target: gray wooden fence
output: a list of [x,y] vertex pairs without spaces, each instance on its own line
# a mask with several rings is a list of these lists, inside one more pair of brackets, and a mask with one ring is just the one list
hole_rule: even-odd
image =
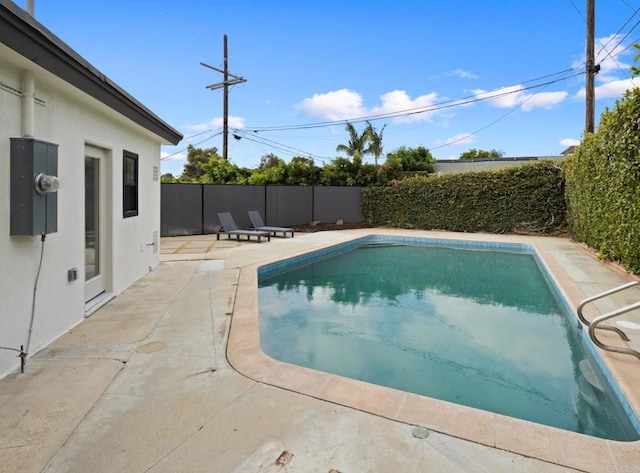
[[260,186],[163,183],[161,187],[161,236],[193,235],[215,233],[220,227],[216,213],[221,212],[230,212],[241,229],[250,225],[248,210],[258,210],[267,226],[290,226],[307,224],[312,221],[319,221],[325,223],[334,223],[340,219],[347,223],[362,223],[361,207],[361,187],[311,186]]

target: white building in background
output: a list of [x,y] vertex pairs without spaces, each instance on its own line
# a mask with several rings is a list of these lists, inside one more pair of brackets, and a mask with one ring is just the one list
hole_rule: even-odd
[[[159,262],[160,196],[160,148],[162,144],[178,144],[182,135],[125,92],[12,1],[0,0],[0,268],[0,378],[19,367],[21,346],[30,355],[51,342],[145,274]],[[56,179],[40,178],[41,188],[33,183],[37,174],[56,176],[60,185],[56,192]]]

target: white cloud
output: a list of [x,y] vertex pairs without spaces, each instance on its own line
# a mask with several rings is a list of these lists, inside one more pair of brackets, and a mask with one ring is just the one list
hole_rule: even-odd
[[518,100],[518,96],[522,94],[521,90],[523,89],[523,85],[516,85],[514,86],[506,87],[492,91],[486,91],[482,89],[471,89],[472,93],[479,99],[488,100],[489,103],[498,108],[510,108],[522,103]]
[[436,112],[425,112],[421,110],[431,108],[438,99],[438,95],[434,93],[426,94],[412,99],[404,90],[396,90],[380,95],[381,104],[369,109],[363,105],[363,97],[357,92],[346,88],[321,94],[315,94],[310,98],[306,98],[297,105],[306,117],[333,120],[347,120],[374,115],[389,114],[407,111],[407,115],[396,117],[392,121],[399,123],[406,123],[422,121],[430,121]]
[[542,92],[535,94],[527,94],[527,98],[523,101],[522,108],[525,111],[529,111],[537,107],[548,109],[561,102],[564,101],[569,94],[565,91],[559,91],[557,92]]
[[[620,78],[630,70],[630,64],[624,62],[623,58],[632,54],[635,51],[628,48],[628,43],[624,43],[620,35],[613,34],[609,36],[595,39],[596,51],[595,64],[600,66],[600,70],[595,77],[596,83],[600,85],[595,86],[595,95],[596,99],[614,98],[620,98],[624,93],[627,90],[640,86],[640,80],[636,79]],[[585,59],[584,52],[578,61],[574,62],[573,67],[584,67]],[[584,100],[586,94],[584,86],[575,95],[576,99]]]
[[630,53],[621,41],[620,35],[615,34],[605,37],[595,39],[595,48],[596,52],[595,63],[600,65],[600,70],[596,78],[603,82],[608,82],[617,79],[621,69],[627,72],[631,66],[623,62],[622,57]]
[[569,93],[565,91],[551,92],[544,92],[534,93],[525,91],[523,85],[515,85],[491,91],[487,91],[480,89],[476,89],[472,90],[477,99],[485,99],[492,105],[499,108],[513,108],[520,105],[524,111],[529,111],[535,108],[542,108],[549,109],[566,99]]
[[571,138],[565,138],[560,141],[559,144],[562,147],[577,146],[580,144],[580,140],[575,139]]
[[161,152],[161,160],[169,160],[182,161],[186,160],[186,155],[179,153],[172,154],[165,152]]
[[456,76],[461,78],[478,79],[479,79],[479,76],[477,75],[461,69],[459,68],[458,68],[453,71],[444,73],[446,74],[444,75],[448,77]]
[[476,140],[475,135],[468,133],[461,133],[448,138],[437,144],[464,145],[474,143]]
[[[595,93],[596,99],[613,98],[619,98],[623,95],[625,91],[640,86],[640,80],[636,79],[626,79],[610,81],[599,86],[595,87]],[[585,88],[582,88],[577,92],[576,97],[580,99],[584,99],[586,94]]]
[[380,98],[382,102],[380,106],[372,108],[369,113],[373,115],[387,114],[405,111],[413,111],[408,115],[396,117],[393,121],[397,123],[407,123],[423,121],[431,121],[436,111],[421,112],[421,110],[431,108],[438,99],[437,93],[432,93],[424,95],[411,99],[405,90],[396,90],[384,94]]
[[[595,78],[597,82],[606,85],[612,82],[617,84],[609,88],[605,87],[605,91],[609,90],[612,95],[603,95],[596,98],[615,97],[620,95],[629,87],[621,89],[620,83],[625,81],[620,76],[628,74],[631,65],[625,62],[623,58],[634,54],[636,51],[628,48],[628,42],[624,43],[620,34],[613,34],[606,37],[596,38],[595,43],[595,51],[596,55],[594,63],[601,67]],[[578,60],[574,61],[572,65],[575,68],[580,68],[584,69],[586,60],[585,54],[583,51]],[[578,94],[579,98],[584,98],[584,88]]]
[[[190,125],[189,124],[184,126],[185,129],[198,132],[210,130],[215,130],[223,127],[223,117],[217,117],[205,123]],[[228,124],[229,128],[234,128],[239,129],[245,127],[245,119],[242,117],[232,116],[228,116]]]
[[361,117],[367,114],[365,109],[362,104],[363,100],[361,95],[354,91],[347,89],[342,89],[322,94],[315,94],[310,98],[306,98],[296,106],[302,111],[305,116],[312,118],[321,118],[331,120],[346,120]]

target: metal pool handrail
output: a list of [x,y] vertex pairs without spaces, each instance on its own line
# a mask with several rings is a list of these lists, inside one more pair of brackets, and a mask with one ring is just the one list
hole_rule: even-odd
[[598,324],[619,315],[636,309],[640,309],[640,301],[596,318],[591,323],[589,327],[589,336],[596,345],[602,349],[614,352],[633,355],[640,359],[640,352],[629,348],[623,348],[606,345],[598,340],[595,334],[595,328],[604,329],[607,327],[598,327]]
[[[587,304],[599,299],[606,297],[615,293],[620,292],[636,285],[640,285],[640,281],[633,281],[617,287],[585,299],[580,302],[577,308],[577,314],[580,321],[588,327],[591,335],[591,327],[595,321],[604,317],[610,318],[614,316],[619,315],[633,309],[626,310],[611,316],[611,317],[607,317],[610,313],[598,318],[591,322],[586,320],[583,314],[583,309]],[[615,327],[605,326],[597,327],[602,330],[608,330],[616,332],[624,341],[629,341],[629,339],[623,331]],[[604,320],[599,320],[600,322]]]
[[588,322],[584,317],[582,312],[585,305],[594,301],[640,284],[640,281],[633,281],[583,300],[578,306],[577,311],[578,316],[581,322],[588,326],[589,335],[594,344],[602,349],[614,352],[633,355],[640,359],[640,352],[629,348],[624,348],[606,345],[599,341],[595,334],[596,329],[615,331],[625,342],[630,340],[623,331],[615,327],[607,326],[599,326],[599,324],[607,320],[620,315],[640,308],[640,302],[637,302],[595,318],[592,322]]

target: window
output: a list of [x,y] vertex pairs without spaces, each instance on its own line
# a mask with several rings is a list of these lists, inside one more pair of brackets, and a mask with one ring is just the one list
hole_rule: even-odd
[[138,155],[124,150],[123,157],[123,217],[125,218],[139,215],[138,214]]

